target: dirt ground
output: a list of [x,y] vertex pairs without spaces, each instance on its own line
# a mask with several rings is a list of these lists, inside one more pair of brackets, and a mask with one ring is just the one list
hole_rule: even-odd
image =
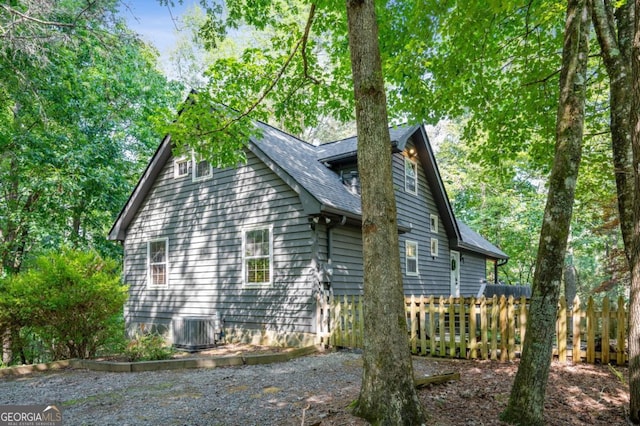
[[[442,384],[432,385],[417,392],[428,416],[428,424],[437,426],[456,425],[507,425],[499,420],[499,415],[506,406],[511,388],[518,366],[518,361],[510,362],[458,360],[438,358],[415,358],[414,367],[415,371],[426,368],[432,374],[459,373],[461,379]],[[545,424],[549,426],[582,425],[628,425],[627,415],[629,400],[628,373],[627,367],[599,365],[561,363],[553,361],[546,393],[545,412]],[[343,393],[340,398],[335,398],[324,407],[322,419],[318,421],[317,417],[305,425],[367,425],[368,423],[352,415],[348,407],[357,397],[357,391]],[[216,348],[195,353],[177,352],[174,357],[204,357],[237,355],[245,353],[262,353],[277,352],[283,350],[271,347],[227,344]]]
[[[417,391],[429,418],[428,424],[441,426],[450,425],[507,425],[499,420],[499,416],[506,406],[511,388],[518,366],[518,362],[502,363],[492,361],[445,360],[433,359],[434,369],[441,374],[449,372],[460,372],[460,380],[431,386]],[[628,425],[628,412],[629,394],[627,368],[612,367],[605,365],[575,365],[553,362],[547,387],[544,416],[546,425],[551,426],[582,425]],[[320,425],[366,425],[367,423],[352,416],[344,407],[349,401],[344,401],[334,407],[335,413]]]

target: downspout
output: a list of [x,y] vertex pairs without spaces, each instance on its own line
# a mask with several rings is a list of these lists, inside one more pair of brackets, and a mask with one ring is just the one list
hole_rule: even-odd
[[499,284],[498,275],[498,267],[506,265],[508,263],[508,259],[503,259],[502,261],[500,260],[496,260],[496,262],[494,262],[494,284]]

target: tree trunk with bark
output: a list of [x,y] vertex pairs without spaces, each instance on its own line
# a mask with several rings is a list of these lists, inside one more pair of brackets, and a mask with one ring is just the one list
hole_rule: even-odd
[[541,232],[535,270],[526,337],[523,346],[522,356],[507,406],[501,417],[508,422],[525,425],[544,425],[543,410],[545,393],[550,367],[560,288],[581,155],[585,98],[586,72],[590,15],[587,0],[568,0],[560,82],[560,96],[557,117],[555,155],[549,183],[549,188]]
[[[640,172],[639,168],[640,162],[640,14],[634,13],[634,25],[631,61],[632,77],[630,119],[631,141],[633,156],[633,166],[635,185],[634,208],[635,212],[631,256],[630,262],[631,266],[631,288],[629,304],[629,331],[628,335],[630,402],[630,421],[635,424],[640,424],[640,325],[640,276]],[[635,10],[640,10],[640,0],[635,0]]]
[[411,355],[409,351],[399,253],[396,207],[392,178],[391,161],[391,148],[384,86],[378,40],[378,31],[373,0],[346,0],[349,40],[355,98],[358,141],[358,165],[361,182],[364,279],[364,329],[363,376],[361,389],[354,413],[374,424],[405,425],[417,425],[425,423],[425,417],[414,387]]
[[632,2],[626,2],[616,9],[610,0],[592,0],[592,20],[600,48],[601,55],[609,78],[610,92],[610,127],[620,227],[624,243],[626,259],[630,262],[634,219],[633,203],[634,185],[631,143],[630,112],[631,104],[631,43],[633,35],[633,16],[634,6]]

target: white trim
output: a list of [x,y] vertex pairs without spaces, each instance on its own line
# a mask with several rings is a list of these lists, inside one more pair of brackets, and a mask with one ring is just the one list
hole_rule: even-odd
[[[405,188],[405,192],[415,195],[417,195],[418,191],[418,170],[416,162],[404,156],[404,164],[403,162],[404,170]],[[413,172],[413,178],[409,177],[407,173],[407,164],[411,164],[411,169]],[[409,179],[412,179],[414,184],[412,189],[408,187]]]
[[439,230],[439,219],[438,215],[434,214],[430,214],[430,229],[432,233],[438,234]]
[[[169,273],[170,269],[169,254],[169,242],[167,237],[161,238],[151,239],[147,241],[147,287],[152,288],[168,288],[169,284]],[[157,242],[165,242],[165,261],[157,263],[158,265],[164,264],[165,268],[165,284],[153,284],[152,279],[152,275],[151,248],[151,244]]]
[[207,162],[209,169],[209,173],[201,176],[197,176],[198,170],[198,164],[207,160],[197,160],[195,152],[192,152],[192,182],[204,181],[213,177],[213,168],[211,164]]
[[439,240],[436,238],[431,238],[430,245],[431,256],[434,257],[438,257],[439,253]]
[[[407,276],[419,276],[419,263],[418,259],[419,259],[418,255],[419,245],[417,241],[405,240],[405,271]],[[409,260],[411,259],[415,260],[415,271],[409,271]],[[409,246],[412,245],[415,247],[415,254],[413,257],[409,257],[408,252],[409,254]]]
[[[188,176],[189,172],[189,159],[183,156],[184,157],[178,157],[174,159],[174,177],[175,179]],[[184,173],[180,173],[180,164],[184,164],[182,163],[186,164],[186,170]]]
[[[273,284],[273,223],[268,225],[261,225],[246,227],[242,228],[242,250],[241,254],[242,262],[242,282],[245,287],[261,287],[268,286]],[[269,252],[268,256],[269,262],[269,280],[264,282],[248,282],[247,277],[247,260],[246,253],[247,233],[253,231],[257,231],[260,230],[269,230]],[[265,255],[260,257],[266,257]]]

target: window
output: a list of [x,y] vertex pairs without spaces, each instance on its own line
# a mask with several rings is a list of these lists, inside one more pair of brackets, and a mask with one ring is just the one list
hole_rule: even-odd
[[149,286],[160,287],[168,287],[168,239],[159,239],[155,240],[149,241],[147,246],[148,258],[148,282]]
[[430,224],[431,232],[437,234],[439,231],[439,223],[438,216],[434,214],[431,214],[430,217]]
[[438,256],[438,239],[436,238],[431,238],[431,256],[436,257]]
[[417,164],[411,160],[407,158],[404,159],[405,175],[405,191],[412,194],[417,194]]
[[272,258],[273,251],[272,232],[272,227],[257,228],[249,229],[243,231],[243,278],[244,284],[255,285],[270,284],[272,277],[272,267],[273,263]]
[[174,178],[176,178],[183,177],[188,175],[189,167],[189,162],[186,158],[182,157],[183,158],[176,158],[174,161]]
[[203,159],[198,159],[197,158],[194,152],[193,157],[193,176],[192,180],[195,182],[196,181],[204,180],[210,178],[212,175],[212,167],[209,162]]
[[418,243],[414,241],[405,241],[405,255],[406,271],[407,275],[418,275]]

